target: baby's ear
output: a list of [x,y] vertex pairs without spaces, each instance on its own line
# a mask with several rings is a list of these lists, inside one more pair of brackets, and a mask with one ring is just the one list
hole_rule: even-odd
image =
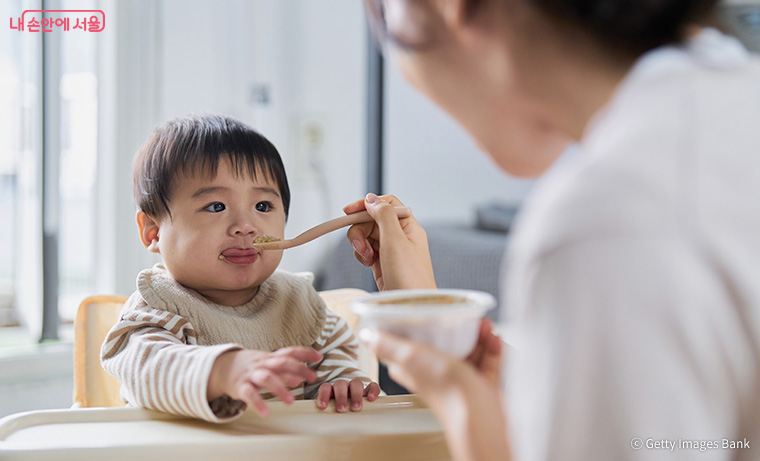
[[159,237],[159,227],[158,222],[140,209],[136,214],[136,219],[141,240],[143,244],[150,252],[159,253],[158,243]]

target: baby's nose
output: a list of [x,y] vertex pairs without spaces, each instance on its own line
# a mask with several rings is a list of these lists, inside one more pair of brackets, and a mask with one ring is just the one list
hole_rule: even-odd
[[232,230],[235,235],[250,235],[256,233],[256,228],[249,222],[240,222],[232,226]]

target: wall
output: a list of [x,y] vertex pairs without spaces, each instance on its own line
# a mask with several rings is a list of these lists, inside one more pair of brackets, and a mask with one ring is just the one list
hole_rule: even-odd
[[519,202],[529,190],[532,182],[510,177],[500,171],[455,121],[407,83],[396,66],[386,60],[386,123],[385,189],[402,199],[407,205],[411,206],[420,222],[441,221],[473,223],[475,208],[482,203],[494,200],[510,202]]

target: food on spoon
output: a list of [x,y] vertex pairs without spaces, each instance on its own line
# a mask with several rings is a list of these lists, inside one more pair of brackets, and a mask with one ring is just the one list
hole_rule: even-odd
[[281,239],[276,237],[270,236],[265,234],[265,235],[260,236],[255,238],[253,242],[254,244],[258,244],[271,242],[280,241]]

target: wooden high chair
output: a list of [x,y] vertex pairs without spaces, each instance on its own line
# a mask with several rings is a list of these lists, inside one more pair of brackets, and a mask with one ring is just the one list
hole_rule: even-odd
[[109,329],[117,322],[120,310],[128,297],[113,295],[87,297],[79,306],[75,320],[74,355],[74,407],[119,407],[125,405],[119,396],[120,383],[117,379],[106,372],[100,364],[100,352],[101,346]]
[[[119,396],[120,383],[117,379],[107,373],[100,364],[100,349],[108,331],[117,322],[119,311],[127,299],[125,296],[107,295],[87,298],[80,304],[75,321],[74,360],[74,407],[122,407],[124,403]],[[366,291],[348,288],[319,292],[327,307],[344,317],[356,335],[358,324],[358,318],[350,309],[351,300],[368,295]],[[360,343],[359,358],[359,367],[376,382],[378,381],[378,363],[376,358]]]

